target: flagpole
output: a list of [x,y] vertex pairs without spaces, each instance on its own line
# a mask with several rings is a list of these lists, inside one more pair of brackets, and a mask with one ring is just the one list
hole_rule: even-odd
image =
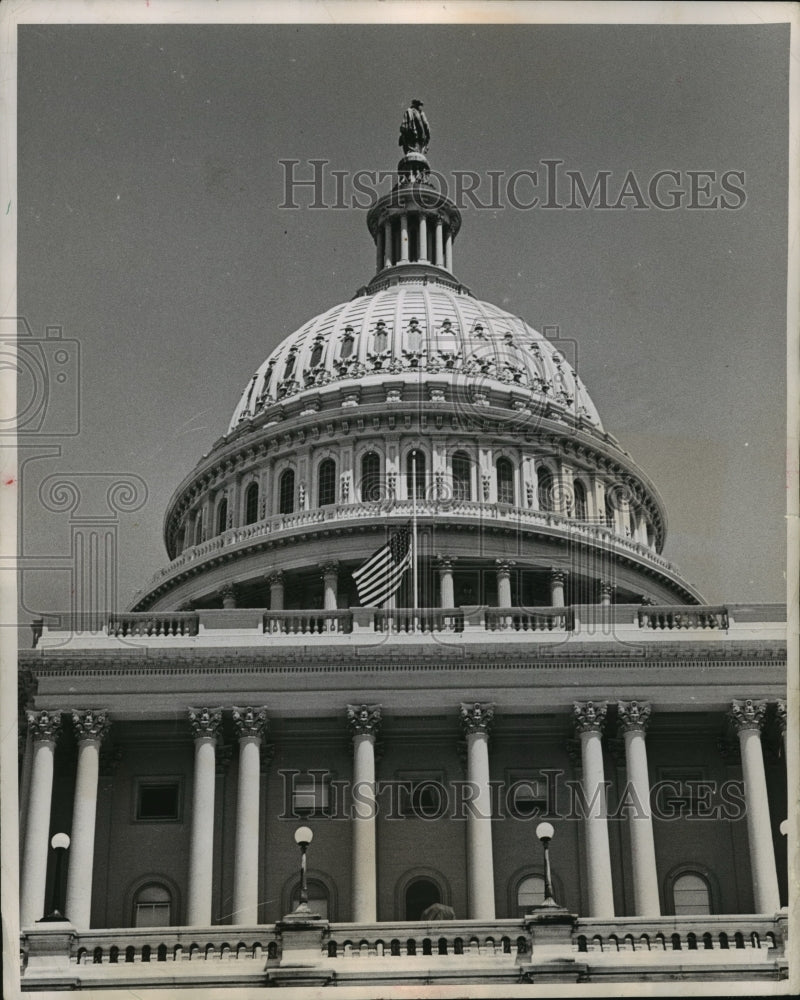
[[417,542],[417,453],[415,448],[412,452],[412,567],[413,589],[413,611],[414,631],[417,631],[418,583]]

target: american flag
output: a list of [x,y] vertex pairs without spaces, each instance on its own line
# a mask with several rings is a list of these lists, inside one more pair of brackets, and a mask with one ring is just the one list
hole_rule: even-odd
[[411,564],[411,528],[407,525],[392,535],[388,542],[378,550],[360,567],[352,573],[357,586],[359,599],[363,607],[381,605],[399,589],[405,572]]

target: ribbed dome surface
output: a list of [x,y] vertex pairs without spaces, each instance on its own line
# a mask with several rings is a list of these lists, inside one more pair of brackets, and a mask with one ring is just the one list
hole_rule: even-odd
[[602,429],[599,415],[581,380],[553,343],[516,316],[460,290],[434,281],[401,279],[390,287],[357,297],[316,316],[283,341],[262,364],[248,384],[234,412],[228,432],[273,403],[306,392],[319,392],[322,386],[422,373],[453,375],[454,379],[509,386]]

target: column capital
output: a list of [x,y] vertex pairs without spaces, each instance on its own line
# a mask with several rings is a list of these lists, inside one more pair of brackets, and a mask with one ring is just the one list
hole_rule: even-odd
[[26,710],[27,725],[35,743],[44,742],[56,743],[61,731],[61,711],[42,710],[38,711]]
[[324,563],[321,567],[323,577],[330,576],[338,576],[340,562],[334,560]]
[[493,723],[495,706],[493,703],[460,703],[460,722],[466,736],[478,733],[488,734],[489,730]]
[[617,585],[612,581],[604,578],[599,578],[597,582],[598,584],[601,597],[606,596],[611,597]]
[[346,705],[347,721],[353,737],[364,735],[376,736],[382,720],[381,711],[381,705]]
[[498,575],[510,575],[511,570],[516,564],[516,560],[504,559],[499,558],[495,560]]
[[435,561],[436,568],[441,572],[452,571],[454,564],[456,560],[455,557],[440,554],[436,556]]
[[110,721],[106,710],[73,710],[71,714],[72,722],[76,737],[80,743],[87,742],[95,742],[99,744],[103,741],[110,728]]
[[629,702],[617,701],[618,720],[619,724],[623,732],[639,731],[644,732],[649,724],[651,713],[651,706],[649,702],[640,702],[633,700]]
[[569,575],[569,571],[559,567],[549,567],[550,581],[565,583]]
[[607,703],[587,701],[583,703],[574,702],[573,707],[573,721],[576,733],[594,732],[601,734],[605,725],[607,710]]
[[267,706],[256,707],[241,707],[233,706],[232,715],[236,734],[238,739],[252,738],[262,740],[267,726]]
[[236,586],[232,583],[227,583],[221,587],[219,593],[222,600],[235,600],[236,596]]
[[284,575],[283,571],[278,570],[267,575],[267,581],[270,586],[275,586],[284,584]]
[[732,700],[728,716],[737,734],[744,731],[753,730],[760,731],[763,727],[767,706],[766,701],[755,701],[751,699]]
[[207,739],[217,740],[222,720],[222,707],[212,708],[202,707],[204,708],[188,708],[188,715],[193,734],[194,740]]
[[787,726],[787,706],[785,700],[778,700],[776,704],[776,720],[782,737],[785,737]]

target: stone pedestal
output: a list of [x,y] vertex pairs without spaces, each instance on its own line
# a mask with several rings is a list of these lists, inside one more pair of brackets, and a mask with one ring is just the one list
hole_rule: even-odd
[[322,953],[330,931],[329,922],[303,908],[302,904],[295,912],[287,915],[275,925],[279,941],[280,962],[278,967],[267,969],[267,982],[273,986],[318,987],[328,985],[335,979],[335,973],[331,964]]

